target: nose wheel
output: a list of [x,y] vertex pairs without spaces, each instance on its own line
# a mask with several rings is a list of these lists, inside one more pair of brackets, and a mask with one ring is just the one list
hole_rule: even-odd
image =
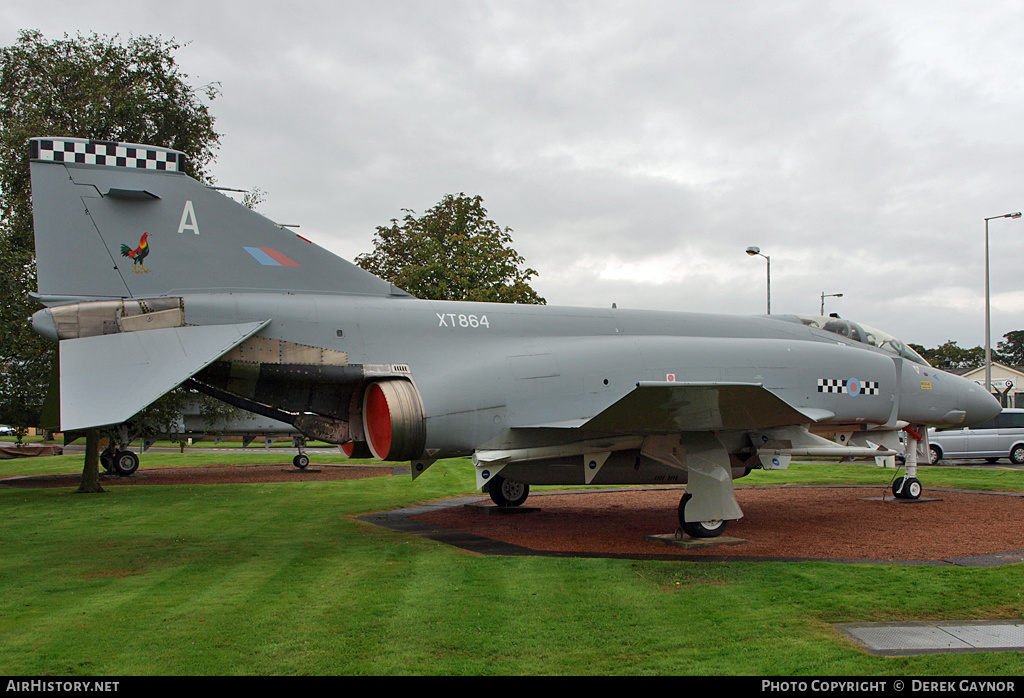
[[916,500],[920,498],[923,489],[922,485],[918,479],[913,477],[908,478],[900,477],[893,482],[892,489],[894,497],[901,499]]

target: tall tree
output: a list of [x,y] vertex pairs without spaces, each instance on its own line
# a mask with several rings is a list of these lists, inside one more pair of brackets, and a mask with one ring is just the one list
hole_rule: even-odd
[[[993,352],[993,360],[997,360],[1007,365],[1014,367],[1024,367],[1024,330],[1018,330],[1005,333],[1003,341],[999,341],[996,348],[996,352]],[[997,353],[999,358],[995,358]]]
[[[977,368],[984,365],[985,359],[985,352],[983,347],[964,348],[959,347],[956,341],[951,340],[933,349],[928,349],[918,345],[910,345],[934,367],[944,370]],[[996,359],[995,352],[992,357]]]
[[528,283],[538,272],[522,266],[526,260],[511,247],[511,229],[501,227],[488,217],[481,195],[471,197],[450,194],[423,215],[418,217],[409,209],[401,222],[393,218],[389,227],[379,226],[374,237],[374,252],[359,255],[355,261],[361,267],[418,297],[427,299],[539,304],[546,303]]
[[207,103],[219,94],[219,84],[212,83],[194,89],[174,59],[180,44],[157,37],[134,37],[123,43],[115,37],[94,34],[49,41],[37,30],[22,31],[16,43],[0,50],[0,368],[0,421],[22,426],[37,424],[54,354],[54,346],[31,331],[26,319],[39,307],[26,295],[36,287],[27,139],[40,136],[67,136],[100,140],[134,142],[171,148],[187,153],[186,173],[202,180],[220,139]]

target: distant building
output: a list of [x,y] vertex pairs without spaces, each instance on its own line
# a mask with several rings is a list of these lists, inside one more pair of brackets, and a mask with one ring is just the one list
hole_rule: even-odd
[[[1024,368],[1009,367],[993,361],[991,371],[992,391],[996,398],[1000,400],[1004,407],[1013,407],[1024,408]],[[985,365],[980,367],[964,371],[951,371],[983,386],[985,379]]]

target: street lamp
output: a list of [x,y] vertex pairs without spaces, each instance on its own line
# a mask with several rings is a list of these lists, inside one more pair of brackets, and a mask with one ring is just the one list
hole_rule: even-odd
[[1015,212],[1003,215],[985,218],[985,323],[986,345],[986,358],[985,387],[991,394],[991,349],[990,326],[990,278],[989,245],[989,221],[998,218],[1011,218],[1016,219],[1022,216],[1022,212]]
[[746,253],[751,256],[761,256],[765,258],[767,262],[767,314],[771,314],[770,305],[770,257],[761,253],[759,247],[751,246],[746,249]]
[[821,306],[820,315],[824,318],[824,308],[825,298],[830,297],[843,297],[843,293],[830,294],[826,294],[822,291],[821,298]]

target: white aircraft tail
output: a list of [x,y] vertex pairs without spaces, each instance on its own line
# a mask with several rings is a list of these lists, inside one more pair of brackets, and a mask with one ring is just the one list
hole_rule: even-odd
[[185,154],[159,147],[68,138],[37,138],[29,141],[39,294],[47,305],[77,298],[142,298],[186,293],[235,292],[345,293],[380,296],[408,294],[182,173]]

